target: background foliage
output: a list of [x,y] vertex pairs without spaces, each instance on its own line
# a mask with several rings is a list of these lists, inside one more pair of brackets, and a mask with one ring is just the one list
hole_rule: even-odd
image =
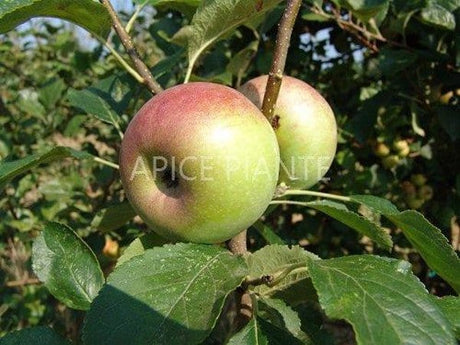
[[[0,281],[0,336],[12,330],[38,325],[51,325],[62,334],[76,341],[82,326],[83,312],[69,309],[50,295],[47,288],[38,283],[31,269],[32,243],[48,221],[61,222],[69,226],[90,245],[107,275],[113,268],[121,250],[148,230],[126,203],[117,171],[93,158],[116,162],[120,136],[133,114],[151,95],[119,65],[116,58],[101,44],[91,46],[59,21],[36,21],[34,25],[0,35],[0,157],[3,163],[36,154],[39,163],[47,163],[7,181],[0,180]],[[460,24],[459,2],[454,0],[393,1],[312,0],[304,2],[294,30],[285,73],[308,82],[321,92],[333,108],[340,128],[339,145],[335,161],[325,180],[315,188],[322,191],[346,195],[373,194],[390,200],[400,208],[420,210],[428,220],[439,227],[455,249],[459,251],[460,177],[460,158],[458,152],[460,136]],[[267,73],[270,67],[277,24],[283,9],[278,0],[265,2],[265,11],[249,21],[224,16],[226,30],[190,31],[190,27],[213,18],[213,14],[191,21],[199,1],[152,1],[140,13],[131,33],[145,62],[163,87],[182,83],[188,72],[191,80],[208,80],[236,87],[252,77]],[[381,223],[393,237],[393,251],[389,253],[358,233],[313,209],[294,206],[282,206],[267,214],[264,224],[258,223],[249,231],[250,250],[254,251],[269,243],[299,245],[325,259],[355,254],[376,254],[408,260],[414,272],[433,294],[439,296],[453,294],[453,290],[420,257],[400,231],[383,218]],[[318,336],[349,344],[354,338],[343,324],[329,322],[330,334]],[[63,153],[51,163],[45,154],[57,146],[69,147],[76,151]],[[111,35],[108,39],[116,50],[124,54],[117,37]],[[0,4],[0,30],[6,31],[8,18],[2,15]],[[95,35],[105,36],[104,29],[91,29]],[[358,210],[365,216],[372,216],[368,209],[362,207]],[[126,23],[133,13],[121,13]],[[90,154],[81,159],[80,151]],[[321,275],[319,264],[314,273]]]

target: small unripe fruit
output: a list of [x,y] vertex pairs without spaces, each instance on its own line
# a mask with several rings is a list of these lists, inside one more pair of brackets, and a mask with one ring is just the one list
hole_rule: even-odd
[[420,187],[426,184],[427,180],[427,178],[422,174],[415,174],[411,176],[411,180],[416,186]]
[[407,205],[412,209],[419,209],[423,206],[424,202],[424,200],[419,198],[409,198],[407,201]]
[[390,154],[390,150],[388,146],[383,143],[379,142],[378,142],[373,145],[373,151],[376,156],[381,157],[385,157],[389,155]]
[[399,163],[400,162],[400,158],[396,155],[392,155],[382,158],[382,162],[383,166],[387,169],[392,169],[396,167]]
[[418,196],[422,199],[426,201],[431,200],[433,196],[434,192],[432,187],[428,185],[424,185],[420,187],[418,191]]
[[404,181],[401,186],[403,191],[407,197],[415,197],[417,192],[415,187],[414,184],[409,181]]
[[394,142],[393,143],[393,149],[397,152],[400,157],[405,157],[410,153],[410,149],[409,144],[406,140],[398,140]]
[[105,256],[111,259],[115,259],[118,258],[119,254],[119,245],[117,241],[113,240],[109,237],[106,237],[104,246],[102,252]]

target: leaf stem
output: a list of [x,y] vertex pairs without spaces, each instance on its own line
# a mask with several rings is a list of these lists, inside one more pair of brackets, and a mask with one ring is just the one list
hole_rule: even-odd
[[99,157],[94,157],[93,160],[104,165],[111,167],[118,170],[119,169],[119,165],[115,163],[111,162]]
[[293,28],[295,21],[301,5],[301,0],[288,0],[286,8],[282,18],[281,18],[278,29],[275,48],[273,61],[267,82],[266,90],[262,106],[262,111],[269,121],[271,122],[273,115],[276,102],[280,89],[289,46]]
[[142,82],[150,91],[153,94],[159,93],[163,91],[163,89],[154,78],[149,69],[141,59],[130,37],[123,26],[110,1],[111,0],[99,0],[101,4],[105,7],[109,14],[112,20],[113,26],[115,31],[120,38],[123,45],[134,64],[135,68],[140,76],[143,78]]
[[148,1],[144,1],[142,4],[137,6],[135,11],[131,17],[126,25],[125,29],[127,33],[129,33],[143,8],[145,7]]
[[280,197],[290,195],[302,195],[320,197],[338,200],[346,202],[350,202],[352,201],[349,197],[338,195],[320,192],[315,191],[303,190],[286,190],[283,194],[278,197]]
[[134,69],[129,65],[126,61],[109,43],[109,42],[101,38],[99,38],[99,39],[110,52],[125,69],[132,76],[140,83],[144,84],[144,78]]

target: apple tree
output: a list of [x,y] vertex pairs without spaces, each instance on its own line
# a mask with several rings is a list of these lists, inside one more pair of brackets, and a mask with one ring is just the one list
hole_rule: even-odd
[[[115,9],[109,0],[8,0],[0,3],[0,120],[4,129],[0,134],[0,223],[2,280],[0,316],[0,344],[386,344],[456,344],[460,337],[460,257],[460,160],[458,155],[460,76],[460,1],[451,0],[174,0],[134,0],[130,11]],[[64,21],[33,21],[30,27],[18,27],[36,17],[53,17]],[[68,27],[67,21],[80,27],[77,37]],[[81,47],[87,43],[81,31],[92,37],[91,46]]]

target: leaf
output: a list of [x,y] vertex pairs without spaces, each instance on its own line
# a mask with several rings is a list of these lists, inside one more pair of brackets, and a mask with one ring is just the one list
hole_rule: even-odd
[[389,234],[382,228],[375,223],[364,217],[352,211],[348,210],[346,206],[340,203],[333,202],[326,200],[308,202],[308,206],[324,213],[348,226],[371,239],[383,248],[390,251],[392,247],[393,243]]
[[257,222],[252,225],[252,226],[264,239],[268,244],[276,244],[283,245],[285,244],[284,240],[275,233],[270,227],[258,220]]
[[6,183],[15,177],[41,164],[50,163],[50,162],[69,157],[80,159],[86,159],[94,157],[88,153],[81,151],[77,151],[67,147],[58,146],[41,153],[34,154],[18,160],[12,161],[4,160],[0,161],[0,189]]
[[243,329],[232,337],[227,344],[230,345],[286,345],[286,344],[293,345],[300,345],[304,343],[295,338],[288,332],[284,329],[280,329],[259,317],[254,317]]
[[238,52],[232,57],[227,66],[227,70],[235,76],[241,78],[249,66],[251,62],[257,51],[258,46],[259,42],[257,41],[253,41],[248,44],[248,46]]
[[95,116],[102,121],[109,123],[118,128],[119,114],[123,113],[127,108],[132,97],[135,85],[126,75],[122,74],[109,77],[102,80],[92,86],[82,90],[68,89],[67,97],[71,105],[84,111],[89,114]]
[[231,33],[237,27],[257,16],[275,7],[281,0],[266,0],[262,2],[262,8],[260,8],[260,0],[205,0],[202,1],[193,18],[190,24],[182,28],[173,38],[175,41],[185,41],[187,45],[189,64],[187,75],[191,75],[191,71],[199,56],[209,47],[218,40]]
[[63,93],[66,86],[64,82],[61,78],[53,78],[40,88],[39,93],[39,98],[40,102],[44,105],[47,110],[52,110],[61,97],[62,93]]
[[[149,0],[148,3],[155,7],[163,10],[168,9],[172,9],[177,10],[183,13],[188,17],[192,17],[197,8],[200,4],[202,0]],[[134,0],[138,3],[141,4],[145,2],[145,0]]]
[[268,341],[266,336],[260,331],[259,327],[259,321],[257,317],[253,317],[245,327],[231,338],[227,344],[230,345],[268,345]]
[[450,245],[447,239],[438,228],[433,225],[421,214],[416,211],[408,210],[395,215],[385,216],[402,230],[404,234],[411,243],[418,251],[423,258],[432,269],[444,279],[460,294],[460,260],[458,256]]
[[134,210],[131,206],[129,202],[126,201],[124,202],[112,205],[100,211],[92,221],[91,225],[101,231],[105,232],[109,232],[117,229],[124,225],[129,221],[136,216],[136,212]]
[[217,246],[180,243],[176,245],[167,245],[146,250],[144,254],[136,256],[116,268],[108,278],[108,282],[94,301],[85,321],[83,332],[84,343],[88,345],[121,344],[171,344],[171,338],[178,344],[195,344],[205,339],[212,329],[221,310],[226,296],[239,285],[247,274],[247,268],[242,258],[232,255],[229,251]]
[[145,251],[154,247],[161,246],[169,242],[164,238],[154,232],[151,232],[141,236],[130,243],[127,248],[123,252],[123,254],[118,258],[116,266],[118,266],[126,262],[132,258],[136,256],[144,254]]
[[442,127],[447,133],[452,141],[454,141],[460,138],[460,120],[458,115],[460,110],[458,105],[439,105],[434,107],[434,110],[437,116]]
[[13,29],[20,24],[34,17],[54,17],[70,21],[97,35],[103,37],[107,37],[111,28],[111,20],[105,8],[99,3],[92,0],[4,0],[0,2],[0,33],[4,33]]
[[386,11],[389,5],[389,0],[341,0],[341,4],[345,7],[353,11],[353,14],[363,21],[367,21],[372,18],[378,16],[381,12]]
[[15,331],[6,335],[0,339],[0,345],[34,345],[38,344],[55,345],[70,345],[70,342],[58,335],[55,331],[48,327],[30,327],[32,328],[27,328],[17,331]]
[[380,51],[379,58],[379,66],[382,73],[387,76],[392,76],[405,69],[416,61],[417,55],[412,52],[405,50],[397,50],[388,48],[384,48]]
[[429,5],[421,10],[420,17],[421,21],[429,25],[437,27],[442,29],[446,29],[452,31],[455,29],[456,24],[454,15],[447,9],[441,6],[434,1],[429,1]]
[[457,339],[460,339],[460,297],[456,296],[446,296],[441,298],[435,297],[437,296],[432,296],[435,302],[442,311],[451,324],[451,326],[455,333]]
[[351,200],[364,204],[372,210],[383,215],[401,229],[404,234],[431,268],[444,279],[458,292],[460,291],[460,259],[448,242],[447,238],[442,234],[441,230],[433,225],[421,214],[416,211],[411,210],[399,212],[395,206],[387,200],[373,196],[359,195],[350,196]]
[[89,309],[91,303],[104,283],[104,277],[98,262],[94,254],[86,244],[73,230],[66,226],[58,223],[49,223],[35,240],[33,245],[32,256],[32,265],[35,273],[53,295],[62,302],[71,308],[85,310]]
[[436,344],[452,345],[456,343],[448,322],[418,279],[412,274],[409,263],[402,261],[369,255],[359,255],[325,260],[309,261],[308,266],[313,283],[318,293],[320,304],[328,316],[335,319],[345,319],[353,326],[358,344],[374,345],[405,344],[431,345]]
[[366,206],[376,213],[387,215],[395,214],[400,213],[396,206],[386,199],[381,198],[371,195],[352,195],[348,197],[353,201],[360,203]]
[[[248,264],[250,276],[256,278],[266,275],[274,275],[287,269],[294,267],[306,267],[306,262],[320,259],[315,255],[308,252],[298,246],[289,247],[285,245],[269,245],[247,256],[246,260]],[[262,296],[270,296],[280,292],[284,292],[289,289],[297,285],[301,285],[305,289],[309,286],[307,281],[309,277],[306,268],[302,270],[293,270],[281,281],[277,284],[271,287],[264,285],[255,286],[253,290]],[[297,296],[302,298],[305,296]]]
[[293,336],[304,344],[312,344],[312,342],[308,335],[301,329],[301,321],[299,315],[293,309],[280,299],[264,298],[258,299],[258,315],[275,325],[281,329],[285,329]]

